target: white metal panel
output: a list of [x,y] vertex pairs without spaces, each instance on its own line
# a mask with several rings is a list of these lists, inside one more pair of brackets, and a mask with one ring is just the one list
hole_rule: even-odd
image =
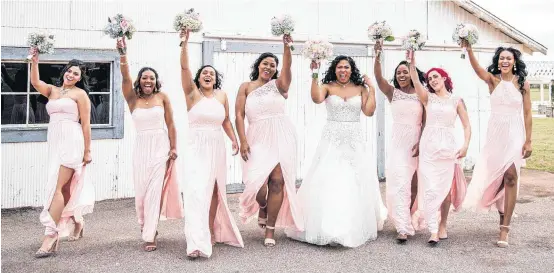
[[29,1],[7,0],[2,0],[1,3],[2,12],[1,21],[2,26],[43,28],[70,29],[71,6],[72,0],[45,1]]

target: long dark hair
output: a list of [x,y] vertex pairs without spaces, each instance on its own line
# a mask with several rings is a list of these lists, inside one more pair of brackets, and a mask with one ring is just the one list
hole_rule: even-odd
[[355,61],[349,56],[339,55],[331,62],[329,67],[325,73],[323,80],[322,78],[322,83],[327,84],[333,82],[337,80],[336,73],[336,68],[339,62],[343,60],[347,60],[351,67],[351,72],[350,81],[356,85],[363,86],[363,80],[359,70],[356,65]]
[[[276,63],[277,67],[279,64],[279,60],[276,55],[275,55],[271,53],[268,52],[261,54],[256,60],[252,66],[252,71],[250,75],[250,80],[253,81],[257,80],[259,76],[259,66],[261,63],[265,58],[270,57],[274,59]],[[276,72],[273,76],[272,79],[277,79],[279,71],[277,69]]]
[[214,69],[215,73],[216,79],[214,86],[214,90],[221,89],[223,77],[219,71],[212,66],[210,65],[203,65],[199,70],[198,68],[196,75],[194,79],[194,82],[197,88],[200,88],[200,84],[199,80],[201,73],[202,72],[204,68],[209,67],[213,69]]
[[135,81],[133,85],[135,93],[140,96],[144,96],[142,90],[140,86],[140,80],[142,76],[142,74],[146,71],[151,71],[155,74],[156,82],[153,92],[153,94],[160,92],[161,86],[161,82],[160,82],[158,74],[156,70],[150,67],[145,67],[141,68]]
[[90,91],[90,87],[88,82],[87,69],[86,65],[83,61],[75,59],[71,59],[68,63],[62,70],[59,77],[58,82],[59,86],[63,86],[64,79],[64,75],[70,68],[75,66],[79,68],[81,71],[81,79],[74,85],[77,87],[83,90],[84,90],[88,95]]
[[[393,82],[393,84],[396,89],[400,89],[400,86],[396,78],[396,76],[398,69],[401,65],[405,65],[409,70],[409,66],[410,66],[408,62],[404,60],[405,61],[401,61],[397,66],[394,71]],[[425,86],[427,82],[427,80],[424,73],[416,67],[416,72],[417,70],[418,77],[421,83]],[[410,83],[411,87],[414,87],[414,84],[410,77]]]
[[523,94],[525,93],[524,86],[525,81],[528,74],[526,69],[526,65],[523,61],[521,57],[521,52],[517,49],[510,47],[498,47],[496,50],[492,60],[492,63],[487,69],[488,72],[494,75],[500,74],[501,72],[498,67],[499,63],[500,54],[504,51],[508,51],[512,53],[514,57],[515,62],[512,71],[513,74],[518,76],[518,83],[520,86],[519,90]]

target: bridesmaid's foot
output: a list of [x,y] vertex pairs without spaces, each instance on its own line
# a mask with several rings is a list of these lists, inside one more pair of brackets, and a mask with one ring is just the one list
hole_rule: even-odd
[[258,217],[258,224],[261,229],[266,228],[267,222],[267,200],[266,203],[263,207],[260,207]]
[[157,237],[158,233],[157,231],[153,242],[146,242],[144,246],[144,250],[147,252],[151,252],[157,250]]
[[199,257],[200,257],[200,252],[197,250],[194,251],[186,256],[190,259],[195,259]]
[[497,246],[501,248],[505,248],[509,246],[508,240],[508,236],[510,229],[510,227],[508,226],[500,225],[500,230],[499,239],[497,242]]
[[46,236],[44,240],[43,241],[41,248],[35,253],[35,258],[43,258],[53,256],[57,251],[59,243],[59,238],[57,234],[53,236]]
[[408,239],[408,235],[403,233],[399,233],[397,237],[396,238],[396,242],[399,244],[404,244],[406,243]]
[[448,239],[448,237],[447,233],[446,228],[439,228],[438,236],[440,240],[444,240]]
[[73,234],[68,237],[68,241],[76,241],[83,237],[84,225],[84,221],[80,223],[75,222],[75,225]]
[[274,231],[275,227],[267,226],[266,227],[266,232],[264,242],[264,246],[269,247],[273,247],[276,245],[276,241],[274,239]]
[[428,245],[432,247],[433,247],[437,246],[439,242],[439,238],[437,233],[433,233],[429,239],[428,241]]

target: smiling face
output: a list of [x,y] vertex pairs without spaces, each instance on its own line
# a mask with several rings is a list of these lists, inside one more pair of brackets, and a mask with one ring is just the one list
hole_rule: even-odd
[[440,75],[437,71],[431,71],[428,75],[428,83],[432,88],[435,92],[444,88],[445,86],[445,81],[446,79]]
[[81,79],[82,72],[80,68],[77,66],[72,66],[68,68],[68,70],[64,73],[63,80],[63,84],[66,86],[75,86]]
[[156,80],[156,76],[154,72],[150,70],[145,70],[142,74],[140,78],[140,87],[143,93],[147,95],[149,95],[153,93],[155,89],[157,78]]
[[515,60],[514,56],[511,51],[505,50],[500,53],[500,55],[498,60],[499,70],[503,73],[508,73],[513,70],[514,64],[515,64]]
[[266,57],[261,61],[259,66],[258,67],[259,77],[265,81],[268,81],[272,79],[273,75],[275,75],[275,74],[277,70],[277,65],[276,60],[272,57]]
[[215,69],[211,67],[206,67],[201,70],[198,80],[198,81],[200,85],[203,89],[213,89],[216,83],[217,77]]
[[411,79],[409,74],[409,70],[407,66],[403,64],[401,65],[399,65],[396,71],[395,77],[397,82],[401,89],[409,86],[411,85]]
[[340,60],[335,69],[335,74],[338,82],[343,83],[343,84],[349,82],[352,72],[352,68],[348,60]]

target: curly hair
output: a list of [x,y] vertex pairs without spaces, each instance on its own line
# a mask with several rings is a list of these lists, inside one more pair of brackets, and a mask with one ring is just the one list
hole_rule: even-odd
[[153,92],[153,94],[160,92],[161,86],[161,82],[159,81],[159,77],[157,71],[154,69],[150,67],[145,67],[141,68],[135,81],[133,85],[135,93],[140,96],[144,96],[142,90],[140,86],[140,80],[142,76],[143,73],[147,71],[151,71],[153,72],[155,76],[156,82]]
[[329,67],[325,73],[324,77],[321,83],[328,84],[332,82],[337,81],[336,72],[336,68],[339,62],[344,60],[348,61],[351,67],[351,72],[350,81],[356,85],[360,86],[364,85],[363,79],[358,68],[357,67],[354,60],[350,56],[339,55],[331,62]]
[[211,65],[203,65],[199,70],[198,68],[196,75],[194,79],[194,82],[197,88],[200,88],[200,84],[199,79],[201,74],[204,69],[204,68],[208,67],[212,68],[215,72],[215,76],[216,80],[213,88],[215,89],[213,90],[220,90],[222,86],[223,77],[221,73]]
[[512,69],[512,73],[518,76],[518,83],[520,86],[520,91],[523,95],[525,93],[524,86],[525,81],[528,74],[526,69],[526,65],[523,61],[521,56],[521,52],[517,49],[510,47],[498,47],[496,50],[492,60],[492,63],[487,69],[488,72],[494,75],[500,74],[501,72],[499,68],[499,62],[500,54],[504,51],[508,51],[512,53],[515,61],[514,66]]
[[70,68],[75,66],[79,68],[81,71],[81,79],[74,85],[77,87],[83,90],[84,90],[88,95],[90,91],[90,87],[88,82],[87,69],[86,65],[83,61],[75,59],[71,59],[68,63],[62,70],[59,77],[58,82],[59,86],[63,86],[64,79],[64,75]]
[[[264,59],[270,57],[274,59],[277,67],[279,64],[279,60],[276,55],[275,55],[271,53],[268,52],[264,53],[259,56],[251,67],[252,71],[250,75],[250,80],[253,81],[257,80],[259,76],[259,66]],[[276,72],[273,76],[272,79],[277,79],[279,71],[277,69]]]
[[[447,72],[443,69],[439,68],[432,68],[425,74],[425,78],[428,79],[430,73],[434,71],[436,71],[442,77],[446,78],[445,82],[444,83],[445,87],[448,92],[452,93],[453,88],[453,84],[451,79]],[[436,92],[429,83],[428,88],[428,90],[432,93],[436,93]]]
[[[400,85],[397,80],[396,76],[398,69],[401,65],[405,65],[409,70],[409,64],[408,62],[404,60],[399,63],[395,69],[394,74],[393,81],[392,79],[393,84],[396,89],[400,89]],[[416,67],[416,72],[417,70],[418,77],[421,83],[425,86],[427,82],[427,78],[425,77],[425,73],[420,70]],[[412,82],[410,77],[410,83],[411,87],[414,87],[413,80]]]

